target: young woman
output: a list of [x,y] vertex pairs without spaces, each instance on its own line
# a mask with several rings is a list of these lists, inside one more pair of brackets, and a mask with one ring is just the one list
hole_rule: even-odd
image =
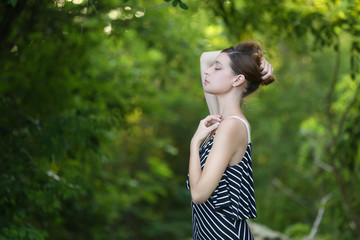
[[241,109],[243,98],[254,92],[260,85],[267,85],[274,81],[272,66],[265,60],[261,46],[253,42],[245,42],[236,46],[228,48],[222,51],[208,52],[203,53],[200,59],[201,77],[206,99],[211,115],[201,120],[197,130],[191,139],[190,148],[189,173],[186,187],[191,190],[192,204],[193,239],[207,239],[211,240],[226,239],[254,239],[245,220],[257,217],[252,174],[250,126]]

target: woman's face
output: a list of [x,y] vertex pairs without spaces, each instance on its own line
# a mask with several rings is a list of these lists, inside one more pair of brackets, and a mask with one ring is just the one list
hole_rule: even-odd
[[227,54],[228,53],[220,53],[215,60],[214,64],[209,68],[205,72],[205,79],[203,83],[203,88],[206,93],[215,94],[219,95],[227,92],[232,89],[232,82],[236,77],[233,72],[230,65],[231,61]]

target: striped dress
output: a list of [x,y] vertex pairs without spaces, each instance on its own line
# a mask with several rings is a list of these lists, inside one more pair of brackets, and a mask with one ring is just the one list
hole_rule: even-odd
[[[198,204],[191,203],[192,220],[193,230],[193,240],[216,240],[221,239],[232,240],[239,239],[243,240],[247,239],[252,240],[254,239],[247,224],[246,219],[256,218],[257,215],[254,194],[254,188],[252,174],[251,144],[249,127],[246,121],[239,117],[235,116],[230,116],[244,122],[248,133],[248,143],[246,151],[240,163],[227,167],[218,185],[208,200],[204,203]],[[203,169],[204,165],[212,147],[214,138],[216,133],[214,133],[209,141],[199,149],[201,168]],[[190,190],[189,178],[187,178],[186,187]]]

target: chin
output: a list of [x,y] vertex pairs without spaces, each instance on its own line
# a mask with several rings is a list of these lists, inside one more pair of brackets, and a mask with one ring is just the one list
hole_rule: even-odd
[[204,89],[204,92],[208,94],[215,94],[213,91]]
[[203,85],[203,91],[206,93],[211,94],[215,94],[215,90],[214,92],[212,89],[205,85],[204,87]]
[[222,91],[218,91],[220,90],[216,91],[208,89],[205,88],[204,91],[205,93],[210,94],[216,95],[221,94],[225,93]]

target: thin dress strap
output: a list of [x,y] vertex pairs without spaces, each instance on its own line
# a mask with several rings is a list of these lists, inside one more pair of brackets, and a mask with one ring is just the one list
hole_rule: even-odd
[[247,130],[248,136],[248,143],[251,143],[250,130],[248,123],[242,118],[241,118],[237,116],[230,116],[227,118],[235,118],[241,120],[245,125]]

